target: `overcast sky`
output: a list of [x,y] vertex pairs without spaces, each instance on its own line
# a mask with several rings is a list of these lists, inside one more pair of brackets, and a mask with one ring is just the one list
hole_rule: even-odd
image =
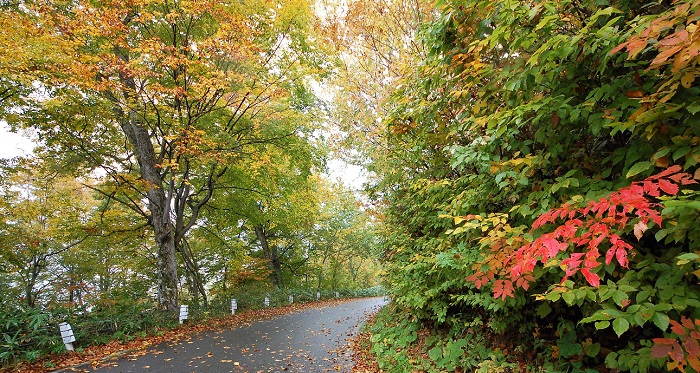
[[19,133],[14,133],[10,132],[8,126],[4,123],[0,122],[0,158],[10,158],[18,156],[22,156],[30,153],[34,147],[33,142],[27,137]]
[[[11,158],[30,154],[35,144],[27,137],[20,133],[12,133],[6,124],[0,122],[0,158]],[[328,177],[333,181],[339,181],[354,190],[361,190],[363,184],[366,180],[361,167],[348,164],[341,160],[337,159],[333,159],[328,162]]]

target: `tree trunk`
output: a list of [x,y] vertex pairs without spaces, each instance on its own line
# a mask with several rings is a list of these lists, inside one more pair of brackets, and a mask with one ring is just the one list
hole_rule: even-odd
[[264,227],[258,224],[255,228],[255,232],[257,237],[260,241],[267,264],[271,272],[269,277],[272,284],[276,289],[281,289],[283,286],[281,263],[278,250],[276,246],[270,246],[267,237]]
[[157,255],[158,261],[158,276],[159,280],[158,293],[159,308],[173,312],[179,310],[178,299],[178,279],[176,257],[175,233],[173,227],[172,219],[170,215],[170,199],[166,195],[162,177],[157,167],[157,158],[147,128],[139,123],[138,114],[132,111],[127,118],[123,118],[121,125],[122,129],[133,148],[140,167],[140,175],[148,185],[146,193],[148,201],[148,209],[151,215],[150,220],[158,247]]
[[186,270],[189,275],[190,289],[196,302],[198,302],[198,296],[201,295],[205,306],[208,306],[208,298],[203,283],[202,276],[200,272],[200,268],[194,258],[194,255],[189,245],[185,239],[179,245],[180,250],[179,251],[184,261]]
[[38,297],[38,293],[39,292],[35,293],[35,287],[40,273],[42,268],[42,261],[39,257],[34,257],[31,262],[31,266],[29,275],[25,284],[25,299],[26,303],[29,308],[34,308],[36,305],[36,301]]

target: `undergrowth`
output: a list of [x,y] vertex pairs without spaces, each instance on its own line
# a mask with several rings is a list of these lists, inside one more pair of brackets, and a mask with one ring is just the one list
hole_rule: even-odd
[[[56,307],[46,310],[14,306],[9,302],[0,302],[0,366],[7,367],[22,362],[33,362],[47,355],[60,353],[66,351],[61,339],[58,325],[62,322],[69,322],[75,334],[76,342],[72,344],[79,351],[89,346],[105,344],[114,341],[129,341],[135,338],[159,334],[178,325],[178,316],[172,313],[156,310],[151,302],[146,302],[128,297],[116,297],[109,299],[103,299],[95,306],[88,309],[77,307]],[[228,295],[237,297],[239,311],[264,308],[263,298],[267,295],[270,299],[270,308],[289,304],[289,295],[294,296],[294,303],[302,303],[316,300],[316,291],[299,289],[274,291],[250,288],[240,292],[233,292]],[[202,322],[230,314],[230,296],[215,299],[207,305],[199,304],[190,301],[190,313],[189,322]],[[358,290],[338,290],[338,298],[349,298],[384,295],[384,289],[380,287]],[[335,292],[321,291],[321,299],[335,299]]]

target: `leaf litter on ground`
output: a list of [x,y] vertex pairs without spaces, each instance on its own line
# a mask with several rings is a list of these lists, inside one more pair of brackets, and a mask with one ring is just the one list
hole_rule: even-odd
[[134,358],[150,353],[164,353],[160,351],[153,351],[148,348],[165,343],[174,343],[188,339],[195,335],[208,331],[230,329],[248,325],[254,321],[263,320],[290,313],[312,308],[330,307],[351,301],[353,299],[331,299],[305,303],[296,303],[279,307],[245,311],[225,317],[212,319],[196,323],[183,324],[173,329],[159,331],[159,335],[153,335],[145,337],[138,337],[130,341],[112,341],[105,344],[85,347],[79,352],[75,351],[52,355],[40,359],[32,363],[21,363],[15,366],[0,368],[0,373],[20,372],[33,373],[42,373],[60,370],[79,372],[88,372],[99,367],[108,365],[115,359],[121,357]]

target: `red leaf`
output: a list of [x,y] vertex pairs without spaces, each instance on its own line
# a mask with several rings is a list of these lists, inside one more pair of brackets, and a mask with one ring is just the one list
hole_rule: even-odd
[[566,249],[567,245],[562,243],[551,237],[546,238],[542,239],[542,244],[547,250],[548,258],[555,257],[560,250]]
[[681,166],[677,165],[674,165],[670,167],[659,173],[655,175],[650,176],[648,179],[650,180],[654,180],[670,176],[670,175],[675,174],[681,171],[682,170]]
[[[655,344],[652,346],[651,353],[652,358],[657,359],[663,358],[669,355],[672,349],[672,343],[675,343],[675,340],[670,339],[666,338],[658,338],[654,339]],[[660,342],[663,341],[663,343]]]
[[623,267],[628,268],[628,266],[627,251],[622,247],[618,247],[616,251],[616,258],[619,264]]
[[672,183],[665,179],[660,179],[659,182],[659,187],[666,193],[670,195],[675,195],[678,193],[679,189],[678,185]]
[[682,185],[698,184],[697,183],[697,182],[698,181],[691,179],[689,174],[688,177],[682,179],[681,181]]
[[500,298],[504,301],[506,297],[514,297],[513,293],[514,291],[512,281],[508,280],[495,280],[493,290],[494,298]]
[[597,274],[593,273],[587,268],[582,268],[581,271],[587,281],[590,285],[596,287],[597,289],[600,285],[600,278]]
[[689,355],[694,356],[696,357],[700,355],[700,346],[696,340],[692,339],[686,339],[683,343],[683,345],[688,353]]
[[652,182],[649,180],[645,180],[643,183],[644,192],[651,196],[656,197],[660,195],[659,191],[658,186],[657,184]]
[[682,179],[683,179],[688,175],[684,173],[677,173],[679,174],[675,174],[668,177],[670,179],[676,183],[680,183]]

